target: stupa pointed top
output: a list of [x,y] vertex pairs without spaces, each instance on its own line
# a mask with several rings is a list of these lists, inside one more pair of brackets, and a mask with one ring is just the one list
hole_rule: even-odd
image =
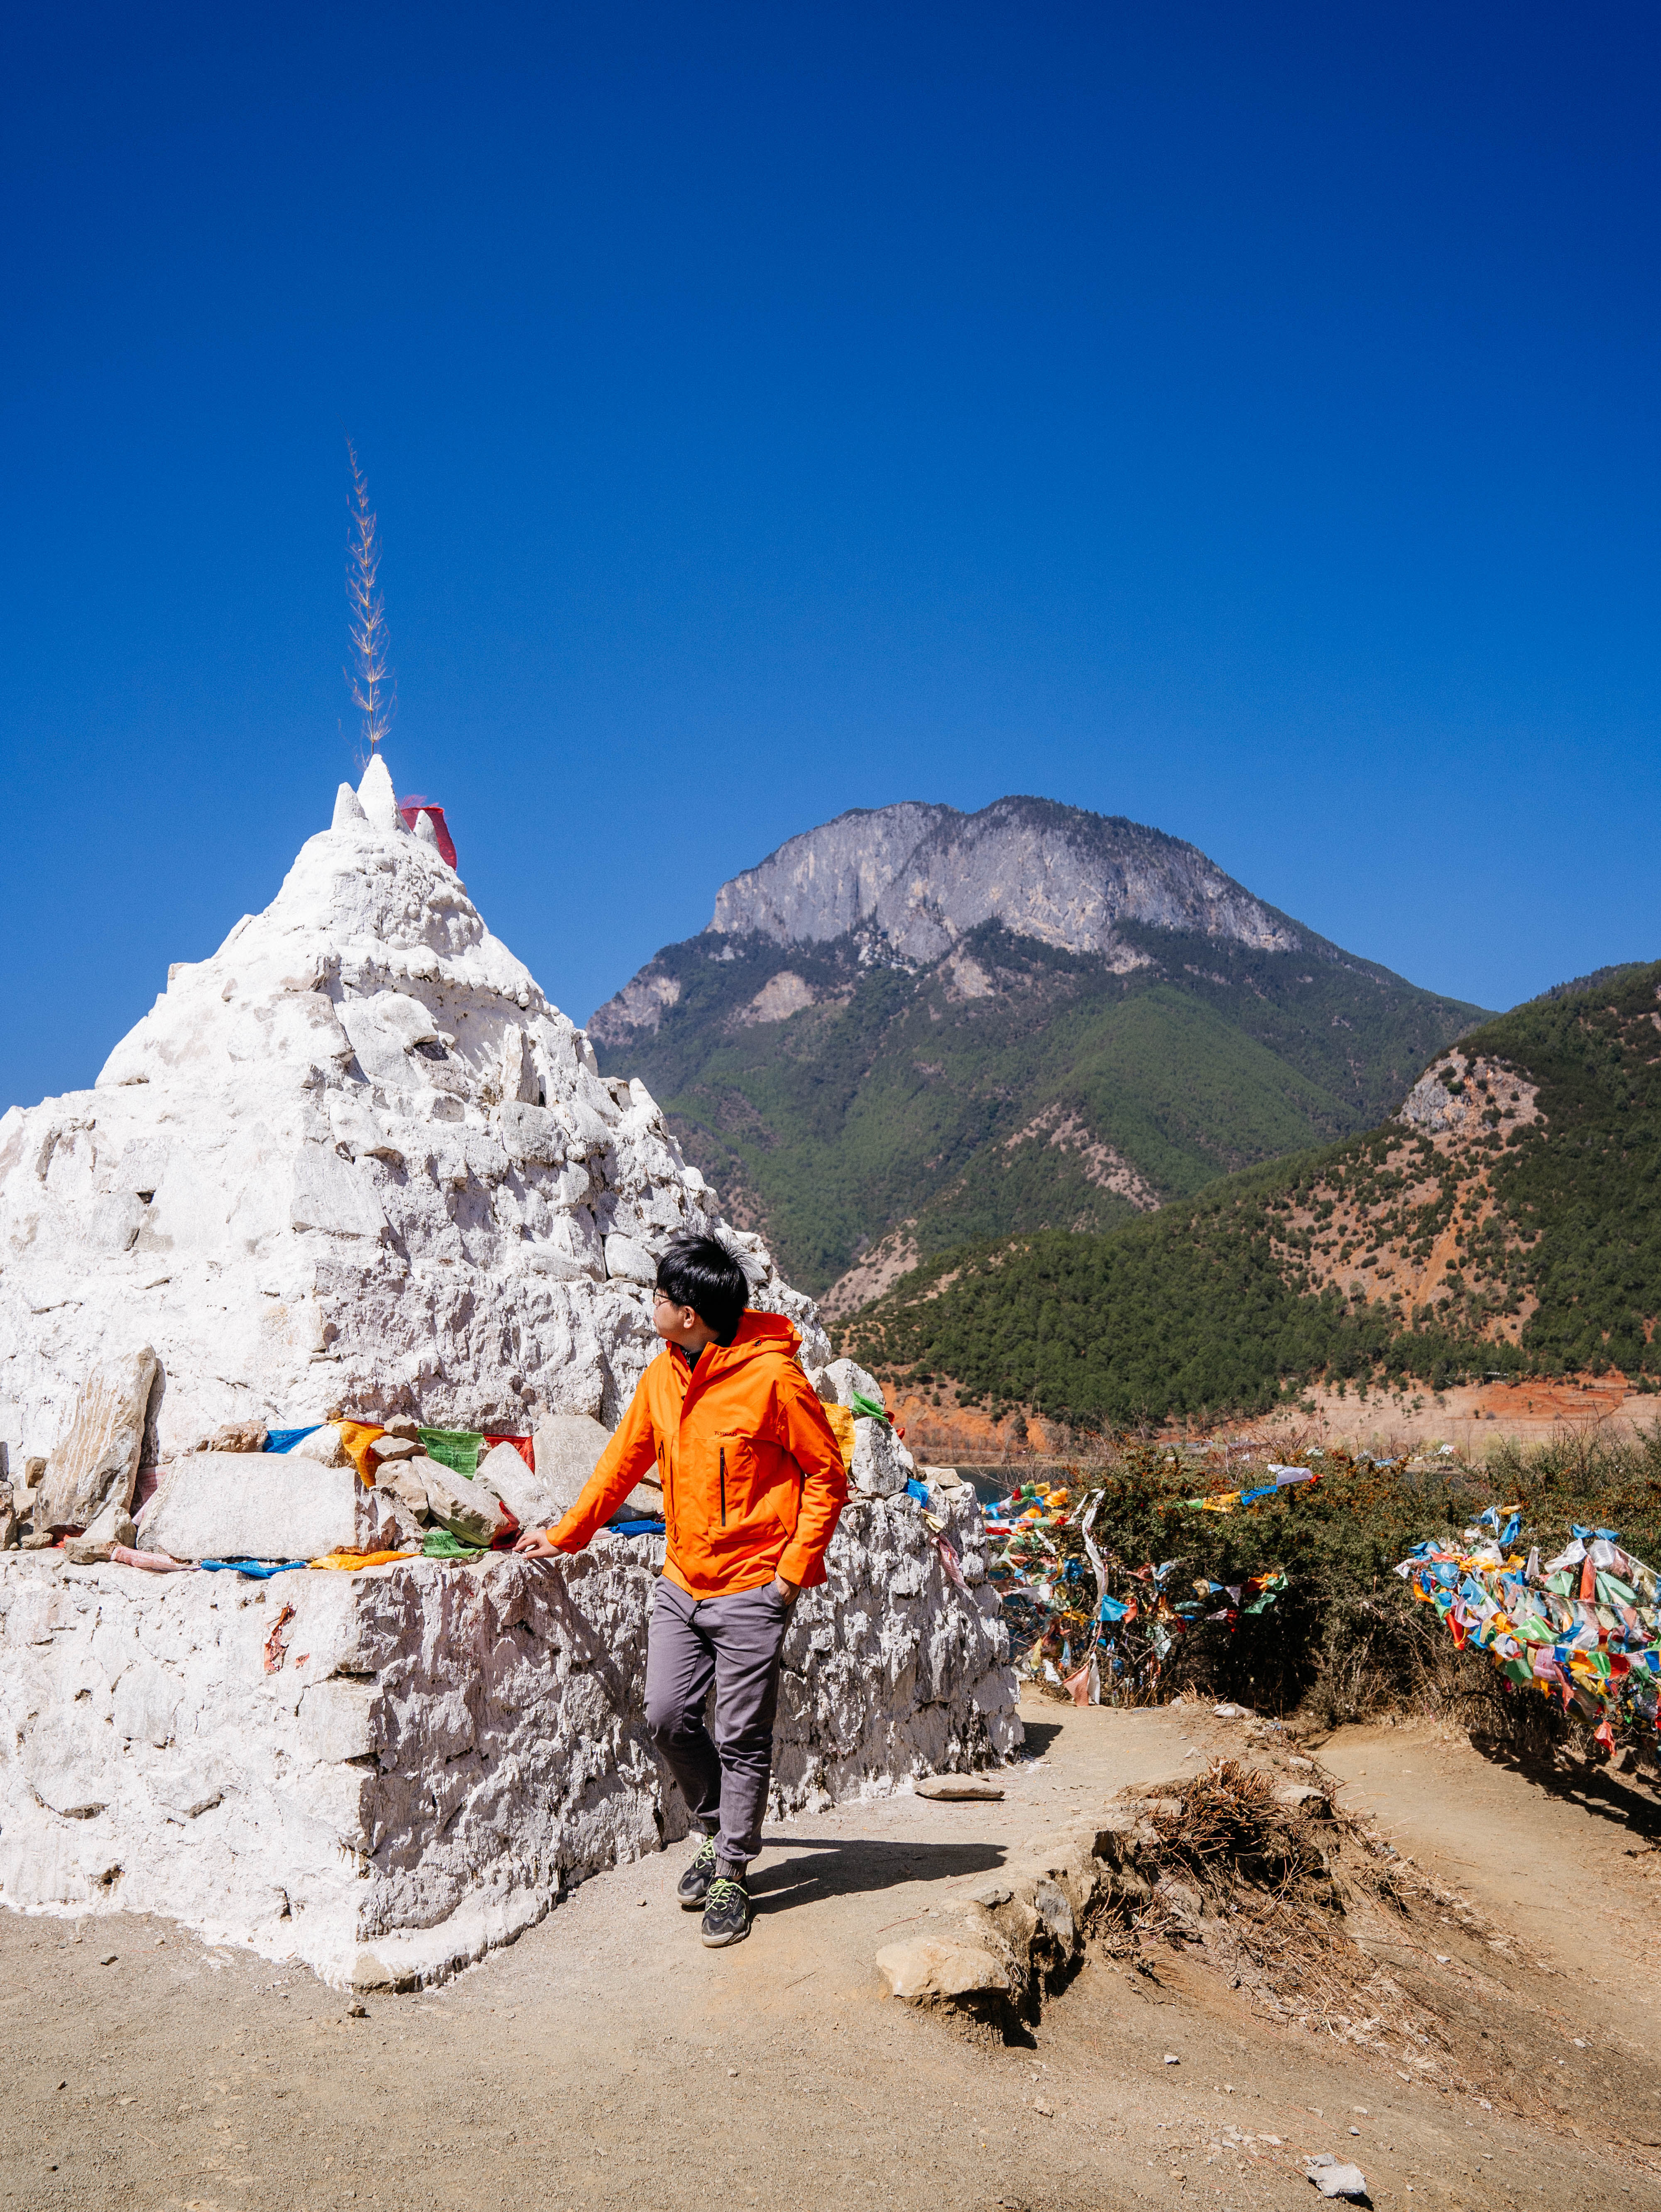
[[371,826],[385,834],[401,836],[410,834],[399,811],[393,785],[384,757],[378,751],[372,756],[358,787],[357,796]]

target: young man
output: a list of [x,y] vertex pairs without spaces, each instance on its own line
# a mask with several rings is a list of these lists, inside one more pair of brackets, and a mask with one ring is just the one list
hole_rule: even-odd
[[[737,1260],[713,1237],[676,1237],[659,1265],[653,1325],[665,1342],[576,1503],[552,1530],[521,1537],[516,1549],[536,1557],[582,1549],[654,1462],[665,1494],[666,1555],[649,1623],[646,1692],[647,1722],[684,1796],[702,1840],[677,1889],[684,1908],[703,1906],[703,1942],[715,1948],[740,1941],[750,1930],[746,1867],[760,1849],[782,1646],[800,1589],[824,1581],[823,1558],[849,1492],[840,1449],[823,1409],[795,1358],[800,1333],[781,1316],[746,1313],[747,1282]],[[704,1726],[703,1709],[712,1678],[715,1686],[715,1739]]]

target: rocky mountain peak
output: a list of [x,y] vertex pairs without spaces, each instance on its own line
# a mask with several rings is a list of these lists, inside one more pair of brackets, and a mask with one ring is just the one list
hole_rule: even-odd
[[726,934],[760,933],[782,943],[834,940],[868,920],[925,837],[941,825],[964,819],[949,806],[907,800],[875,810],[856,809],[788,840],[763,861],[723,884],[717,894],[709,930]]
[[1134,967],[1147,957],[1119,940],[1122,920],[1232,939],[1259,951],[1297,951],[1306,941],[1293,924],[1257,900],[1189,844],[1142,825],[1028,796],[1008,796],[972,814],[922,801],[852,811],[797,836],[721,888],[709,928],[725,935],[757,933],[781,944],[830,941],[863,927],[897,959],[925,963],[940,958],[967,932],[987,921],[1069,951],[1101,953],[1116,967]]

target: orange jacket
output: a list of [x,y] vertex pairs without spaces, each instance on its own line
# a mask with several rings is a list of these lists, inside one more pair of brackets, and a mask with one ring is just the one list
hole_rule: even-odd
[[750,1311],[742,1317],[731,1346],[709,1344],[691,1370],[684,1353],[667,1345],[646,1370],[629,1409],[577,1500],[550,1534],[559,1549],[581,1550],[654,1462],[665,1492],[667,1576],[697,1600],[757,1588],[778,1576],[794,1584],[814,1585],[825,1581],[823,1559],[849,1492],[842,1454],[824,1410],[794,1357],[801,1338],[793,1324],[778,1316]]

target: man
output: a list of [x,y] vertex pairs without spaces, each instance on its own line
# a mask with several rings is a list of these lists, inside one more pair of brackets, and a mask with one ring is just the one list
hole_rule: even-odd
[[[841,1452],[824,1411],[795,1358],[800,1335],[784,1318],[747,1311],[747,1279],[733,1254],[713,1237],[681,1236],[674,1240],[659,1264],[653,1326],[665,1342],[578,1499],[553,1530],[521,1536],[516,1550],[537,1557],[582,1549],[654,1462],[664,1492],[667,1552],[649,1623],[646,1692],[647,1722],[684,1796],[701,1839],[677,1891],[684,1909],[703,1908],[702,1941],[715,1948],[742,1940],[751,1923],[745,1871],[760,1850],[782,1646],[800,1589],[824,1582],[823,1559],[848,1493]],[[703,1713],[712,1678],[716,1695],[713,1741]]]

